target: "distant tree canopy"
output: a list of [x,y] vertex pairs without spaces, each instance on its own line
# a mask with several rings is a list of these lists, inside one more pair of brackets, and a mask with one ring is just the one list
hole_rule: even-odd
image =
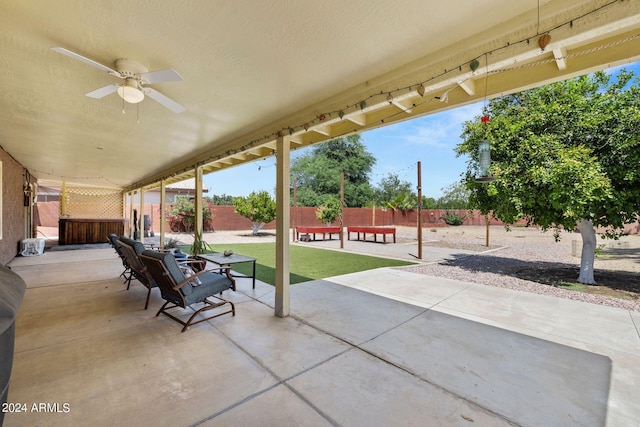
[[463,182],[456,182],[442,189],[443,195],[435,201],[434,209],[468,209],[470,205],[469,204],[470,193],[471,193]]
[[296,182],[296,203],[301,206],[322,206],[330,196],[339,197],[340,193],[340,174],[344,171],[344,199],[346,207],[359,207],[366,206],[373,198],[373,189],[369,182],[369,177],[376,160],[366,149],[361,141],[361,136],[357,134],[341,138],[337,138],[318,145],[309,153],[293,159],[291,167],[291,174]]
[[[464,124],[461,144],[456,148],[457,154],[466,154],[470,158],[464,180],[471,193],[471,203],[485,214],[491,211],[495,217],[508,224],[523,218],[546,229],[556,227],[572,231],[578,226],[583,236],[583,246],[580,282],[593,284],[593,260],[595,249],[595,226],[606,227],[611,235],[619,235],[624,224],[636,221],[640,207],[640,88],[632,72],[622,70],[615,77],[601,72],[490,100],[487,111],[491,116],[490,122],[484,124],[478,119]],[[489,172],[496,179],[486,185],[473,182],[478,169],[478,141],[490,139],[492,164]]]
[[221,195],[214,195],[206,197],[206,199],[210,201],[208,202],[212,205],[233,205],[233,196],[224,194]]
[[253,235],[258,235],[259,231],[263,228],[266,223],[273,221],[276,217],[276,201],[272,199],[268,192],[263,190],[259,192],[252,192],[248,197],[237,197],[233,198],[233,203],[236,213],[252,221],[252,231]]
[[410,182],[401,180],[396,173],[389,173],[388,175],[381,179],[374,191],[376,205],[391,207],[390,204],[394,204],[394,202],[401,200],[415,199],[417,202],[417,197],[413,191],[413,186]]

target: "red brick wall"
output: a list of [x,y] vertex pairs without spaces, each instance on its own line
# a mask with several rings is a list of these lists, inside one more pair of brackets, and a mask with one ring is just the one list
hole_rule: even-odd
[[59,201],[49,201],[47,202],[38,202],[37,206],[39,221],[38,225],[45,227],[58,227],[59,213]]
[[[417,211],[402,212],[389,209],[385,211],[381,208],[372,208],[344,208],[344,225],[377,226],[417,226]],[[235,213],[234,206],[212,206],[213,221],[213,230],[251,230],[251,221]],[[297,207],[291,209],[291,227],[298,226],[317,226],[322,224],[315,217],[316,207]],[[40,225],[58,227],[58,202],[39,202]],[[422,210],[423,227],[436,227],[447,226],[441,217],[446,214],[447,210]],[[477,211],[457,210],[450,211],[466,217],[464,225],[485,226],[485,217]],[[143,215],[150,215],[152,219],[152,230],[158,234],[160,227],[159,204],[146,204]],[[640,224],[636,223],[625,227],[626,231],[632,234],[640,234]],[[275,220],[265,225],[265,229],[275,229]],[[491,225],[503,225],[500,221],[490,218]],[[335,221],[333,225],[339,226],[339,221]],[[169,230],[168,222],[165,230]]]

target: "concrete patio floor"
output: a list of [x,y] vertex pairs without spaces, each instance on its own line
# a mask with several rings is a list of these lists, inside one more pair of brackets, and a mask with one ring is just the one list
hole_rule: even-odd
[[[304,426],[327,425],[356,426],[500,426],[622,426],[637,425],[640,414],[637,386],[640,382],[640,313],[411,273],[390,268],[351,274],[296,285],[291,288],[292,316],[282,319],[273,316],[273,287],[258,282],[254,291],[249,279],[238,279],[238,292],[224,292],[236,304],[237,316],[226,316],[194,326],[183,334],[179,325],[166,317],[154,317],[162,302],[157,289],[152,292],[149,310],[143,310],[147,290],[135,281],[128,292],[119,276],[122,265],[111,248],[52,252],[36,257],[15,259],[10,265],[29,285],[17,322],[15,356],[8,401],[26,404],[27,412],[6,414],[4,426],[161,426]],[[33,411],[33,403],[50,403],[49,411]]]

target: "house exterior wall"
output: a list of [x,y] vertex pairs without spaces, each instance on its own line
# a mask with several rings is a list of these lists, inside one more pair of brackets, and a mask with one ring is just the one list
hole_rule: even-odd
[[[12,260],[18,253],[20,249],[21,241],[26,238],[25,233],[25,213],[23,188],[25,168],[6,152],[0,148],[0,161],[2,161],[2,239],[0,239],[0,262],[5,265]],[[36,183],[35,178],[30,178],[31,183]]]

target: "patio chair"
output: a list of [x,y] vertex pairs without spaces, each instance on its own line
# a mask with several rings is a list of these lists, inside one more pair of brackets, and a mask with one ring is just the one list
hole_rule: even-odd
[[[198,271],[187,277],[172,254],[158,251],[145,250],[140,257],[148,272],[160,289],[162,297],[166,301],[155,316],[163,314],[183,325],[182,333],[192,325],[206,321],[222,315],[230,313],[235,317],[235,307],[233,303],[215,295],[229,289],[236,290],[235,281],[231,275],[230,268],[226,268]],[[197,303],[204,303],[203,307],[195,311],[186,322],[167,311],[177,307],[186,308]],[[220,308],[226,305],[230,304],[230,310],[224,311],[216,310],[215,314],[195,321],[196,316],[210,310]]]
[[121,248],[118,235],[112,233],[108,235],[108,239],[111,245],[114,249],[120,258],[123,264],[124,271],[119,275],[125,279],[125,283],[130,283],[132,274],[133,274],[131,269],[127,262],[126,258]]
[[127,291],[130,287],[133,277],[148,289],[145,305],[145,310],[147,309],[150,297],[151,289],[157,285],[146,272],[145,267],[138,256],[145,250],[144,246],[141,242],[122,236],[119,239],[120,247],[124,255],[126,261],[131,271],[131,274],[128,279],[127,284]]

